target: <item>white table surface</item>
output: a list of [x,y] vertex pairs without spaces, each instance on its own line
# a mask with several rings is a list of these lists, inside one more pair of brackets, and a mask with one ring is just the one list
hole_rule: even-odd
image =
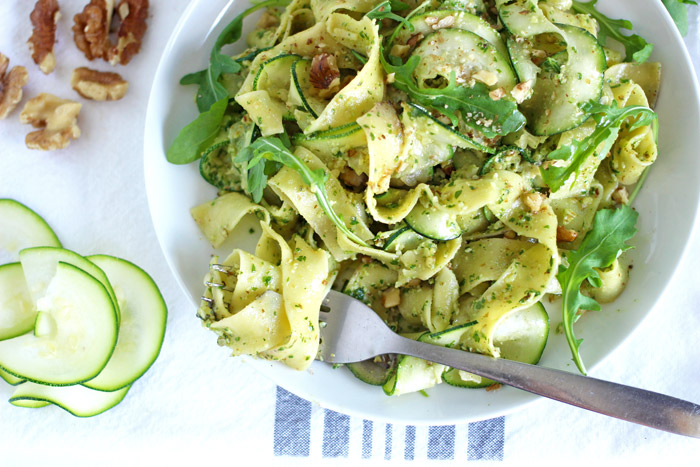
[[[34,3],[28,0],[1,0],[0,5],[0,52],[29,69],[30,79],[23,101],[45,91],[84,102],[79,124],[84,134],[66,150],[51,152],[30,151],[24,145],[24,136],[31,128],[18,122],[19,109],[0,123],[0,198],[16,198],[39,212],[55,230],[66,247],[84,254],[107,253],[134,261],[150,273],[160,287],[169,308],[168,328],[161,355],[148,374],[136,383],[120,406],[92,419],[78,419],[55,407],[37,410],[21,409],[0,401],[0,465],[77,464],[100,461],[109,466],[131,461],[168,461],[175,466],[187,461],[237,463],[245,459],[276,463],[307,465],[309,459],[273,457],[272,441],[276,386],[239,360],[230,359],[228,375],[219,371],[226,352],[210,350],[215,344],[211,335],[200,328],[189,300],[178,287],[160,251],[149,214],[143,172],[143,127],[151,80],[168,37],[188,0],[153,0],[148,30],[142,51],[128,66],[116,68],[132,85],[126,97],[118,102],[93,102],[80,99],[69,86],[72,68],[87,65],[107,71],[112,68],[104,62],[88,63],[72,42],[72,18],[87,0],[60,0],[64,15],[59,24],[56,72],[45,77],[32,62],[25,42],[30,34],[28,15]],[[579,462],[606,459],[689,463],[700,450],[698,441],[637,426],[542,399],[521,412],[506,416],[503,464],[542,459]],[[700,338],[700,268],[700,241],[695,237],[674,280],[650,319],[612,356],[594,372],[594,376],[700,402],[700,356],[697,343]],[[687,43],[697,69],[700,64],[698,13],[693,11]],[[313,407],[312,433],[318,433],[322,409]],[[0,400],[9,398],[13,388],[0,383]],[[311,439],[311,457],[320,457],[318,440]],[[386,462],[381,455],[364,463]],[[395,456],[391,463],[404,463],[403,456]],[[349,457],[360,458],[354,446]],[[355,431],[359,421],[353,420],[350,427]],[[324,461],[348,464],[351,460]],[[460,453],[454,460],[468,460]]]

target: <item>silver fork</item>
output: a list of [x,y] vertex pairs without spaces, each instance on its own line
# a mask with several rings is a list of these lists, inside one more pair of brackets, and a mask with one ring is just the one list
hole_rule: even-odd
[[491,357],[416,341],[402,337],[392,331],[373,310],[358,300],[336,291],[330,291],[326,297],[320,314],[321,344],[318,359],[328,363],[350,363],[362,361],[381,355],[390,354],[409,355],[469,372],[532,393],[616,418],[677,434],[700,438],[700,406],[690,402],[645,390],[558,370]]

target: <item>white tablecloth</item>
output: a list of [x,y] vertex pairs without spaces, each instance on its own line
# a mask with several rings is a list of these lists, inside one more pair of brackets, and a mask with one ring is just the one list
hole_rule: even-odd
[[[23,100],[45,91],[84,102],[79,124],[84,134],[66,150],[47,153],[27,150],[23,137],[31,128],[18,122],[19,109],[0,124],[0,198],[15,198],[36,210],[53,226],[65,246],[83,254],[106,253],[135,261],[151,274],[160,287],[169,307],[168,329],[161,355],[148,374],[136,383],[120,406],[94,418],[78,419],[54,406],[32,411],[0,402],[0,465],[66,464],[122,464],[128,461],[180,464],[184,462],[236,464],[248,459],[267,464],[308,465],[310,458],[330,463],[414,463],[430,459],[515,463],[530,460],[588,461],[606,459],[689,463],[700,450],[698,441],[645,428],[545,400],[517,413],[484,422],[445,427],[414,427],[375,423],[334,413],[290,395],[237,359],[227,359],[227,374],[220,371],[225,352],[212,353],[213,337],[200,328],[188,299],[178,287],[160,251],[149,214],[143,172],[143,125],[151,81],[165,44],[188,0],[153,0],[148,32],[141,52],[130,65],[116,69],[132,84],[126,97],[118,102],[93,102],[80,99],[69,86],[72,69],[89,65],[106,71],[112,68],[102,61],[88,63],[72,44],[72,18],[87,0],[62,0],[63,17],[59,23],[56,72],[45,77],[32,62],[25,42],[31,33],[28,17],[34,3],[28,0],[1,0],[0,5],[0,52],[29,69],[30,81]],[[697,238],[655,312],[620,349],[594,372],[594,376],[700,402],[699,382],[700,294],[700,243]],[[691,14],[691,30],[686,40],[697,68],[700,64],[698,8]],[[0,383],[0,400],[9,398],[12,388]]]

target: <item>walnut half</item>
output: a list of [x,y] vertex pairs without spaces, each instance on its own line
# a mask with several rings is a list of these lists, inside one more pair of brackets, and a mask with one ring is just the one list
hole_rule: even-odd
[[77,118],[82,106],[80,103],[66,99],[62,99],[49,93],[42,93],[27,102],[20,115],[20,122],[27,124],[31,124],[40,130],[29,133],[26,137],[25,142],[28,148],[32,149],[49,150],[63,149],[69,145],[72,139],[77,139],[81,133],[77,123]]
[[114,5],[114,0],[91,0],[89,4],[85,6],[82,12],[75,15],[73,28],[75,45],[82,51],[88,60],[92,60],[106,57],[107,51],[111,45],[109,39],[109,33]]
[[0,52],[0,119],[6,118],[15,108],[22,98],[23,94],[23,87],[28,83],[28,73],[25,67],[21,66],[15,66],[7,73],[9,65],[9,59]]
[[56,31],[57,23],[60,17],[59,6],[57,0],[38,0],[30,16],[33,27],[33,32],[28,42],[32,55],[34,61],[39,67],[43,73],[49,74],[55,69],[56,63],[54,52],[54,45],[56,41]]
[[[109,61],[113,65],[119,64],[124,65],[128,64],[134,55],[138,53],[147,28],[147,23],[149,0],[119,0],[115,7],[115,0],[91,0],[81,13],[75,15],[73,28],[75,44],[85,55],[88,60],[99,58]],[[109,35],[113,16],[115,9],[120,21],[117,33],[117,40],[116,45],[111,41]]]
[[149,0],[120,0],[116,9],[121,21],[117,35],[117,44],[112,47],[108,52],[107,58],[112,65],[118,64],[127,65],[130,61],[140,50],[141,44],[147,28],[147,21],[149,6]]
[[326,90],[334,87],[337,88],[340,83],[340,72],[337,65],[337,61],[335,56],[327,53],[323,53],[313,57],[309,77],[310,82],[314,88]]
[[74,70],[72,75],[71,84],[74,90],[78,92],[84,98],[100,101],[112,101],[121,99],[127,92],[129,85],[118,73],[108,72],[102,72],[84,67],[81,67]]

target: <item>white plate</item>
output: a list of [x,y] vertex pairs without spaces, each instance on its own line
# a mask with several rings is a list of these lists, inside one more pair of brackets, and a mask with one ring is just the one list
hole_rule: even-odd
[[[652,59],[663,63],[663,79],[657,111],[660,119],[660,155],[636,204],[640,217],[633,255],[635,266],[627,289],[616,302],[599,313],[589,313],[577,325],[577,334],[585,339],[581,352],[591,371],[618,347],[652,310],[672,277],[688,243],[698,209],[700,160],[696,155],[700,144],[700,104],[694,71],[682,40],[661,2],[654,0],[600,0],[600,9],[612,17],[625,17],[633,22],[636,32],[656,45]],[[149,103],[145,131],[145,179],[152,217],[162,249],[178,282],[191,298],[193,308],[197,307],[212,248],[200,234],[189,214],[190,208],[215,196],[215,189],[201,179],[197,165],[175,166],[165,160],[165,151],[180,129],[196,116],[193,86],[182,87],[177,83],[184,74],[205,68],[212,45],[221,29],[249,4],[240,0],[199,0],[191,3],[176,27],[165,50],[156,75]],[[315,361],[309,371],[298,372],[276,363],[254,359],[254,366],[287,390],[330,409],[366,418],[390,422],[416,424],[450,424],[478,420],[505,414],[536,400],[535,396],[510,388],[491,392],[460,389],[442,385],[429,390],[430,397],[416,394],[387,398],[379,388],[361,383],[345,369],[334,370],[329,366]],[[554,333],[561,311],[550,306],[552,334],[540,365],[575,371],[564,336]],[[257,239],[245,225],[237,234],[237,239],[248,246]],[[200,325],[193,317],[192,327]]]

